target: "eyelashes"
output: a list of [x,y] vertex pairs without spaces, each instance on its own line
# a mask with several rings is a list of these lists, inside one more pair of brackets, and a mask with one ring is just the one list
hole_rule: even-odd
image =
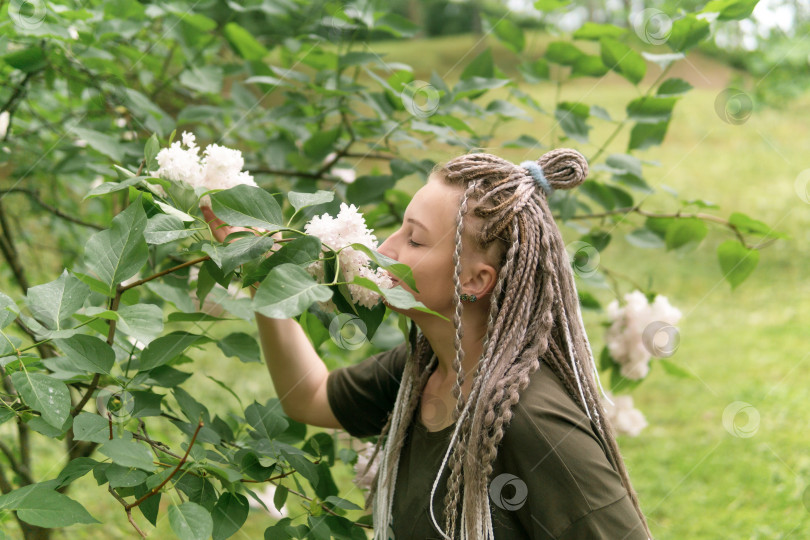
[[419,247],[422,245],[417,243],[412,240],[409,239],[408,242],[409,245],[413,247]]

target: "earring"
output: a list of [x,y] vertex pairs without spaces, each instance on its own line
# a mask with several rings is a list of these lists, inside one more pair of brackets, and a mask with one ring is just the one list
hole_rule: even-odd
[[471,303],[475,302],[478,298],[473,294],[469,295],[465,293],[461,293],[459,298],[463,301],[468,301]]

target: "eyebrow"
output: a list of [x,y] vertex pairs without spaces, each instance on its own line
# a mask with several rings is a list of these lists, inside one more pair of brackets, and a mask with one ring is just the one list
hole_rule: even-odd
[[427,231],[428,230],[426,226],[420,222],[412,218],[408,218],[407,220],[406,218],[406,222],[409,222],[421,227]]

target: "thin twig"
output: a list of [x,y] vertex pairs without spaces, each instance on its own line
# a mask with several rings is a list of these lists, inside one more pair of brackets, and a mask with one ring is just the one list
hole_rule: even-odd
[[0,190],[0,196],[10,193],[22,193],[27,195],[46,210],[63,219],[80,225],[98,230],[104,230],[103,226],[83,221],[63,212],[57,208],[43,201],[36,190],[34,190],[22,187],[14,187],[8,189]]
[[128,510],[141,504],[145,500],[159,492],[162,487],[167,484],[183,465],[187,458],[200,430],[203,426],[203,421],[200,420],[184,455],[173,471],[171,473],[163,482],[132,503],[128,504],[125,508]]
[[177,271],[188,266],[190,266],[209,260],[210,256],[207,255],[190,261],[188,261],[174,267],[167,269],[150,276],[124,286],[119,286],[118,292],[121,294],[130,289],[173,272]]
[[130,523],[132,525],[142,538],[146,538],[147,536],[137,525],[134,521],[131,514],[131,509],[127,507],[126,501],[118,495],[112,487],[108,485],[108,490],[113,496],[117,501],[123,505],[127,516]]

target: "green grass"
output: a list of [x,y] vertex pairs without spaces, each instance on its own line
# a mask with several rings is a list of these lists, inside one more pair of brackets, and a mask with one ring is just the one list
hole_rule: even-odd
[[[655,362],[651,374],[632,395],[650,424],[638,438],[620,437],[619,443],[653,532],[659,540],[738,538],[805,538],[810,530],[810,492],[805,493],[810,475],[810,455],[807,451],[806,382],[810,376],[810,355],[805,338],[810,321],[809,285],[805,247],[810,227],[810,206],[798,197],[793,182],[807,164],[806,111],[810,101],[805,97],[784,111],[756,110],[744,125],[728,125],[715,115],[714,100],[731,76],[729,69],[692,55],[673,70],[697,87],[679,102],[663,146],[638,153],[640,157],[660,164],[645,166],[646,179],[657,189],[665,185],[677,191],[680,199],[703,198],[721,206],[707,212],[726,217],[733,211],[742,211],[792,236],[762,250],[760,263],[750,278],[733,292],[722,277],[714,250],[719,243],[734,237],[728,229],[710,223],[710,233],[698,250],[684,254],[639,249],[628,245],[622,237],[642,221],[636,216],[612,231],[614,241],[602,258],[602,265],[646,285],[648,281],[682,311],[679,348],[672,359],[696,376],[693,380],[668,376]],[[245,403],[273,396],[272,383],[264,366],[220,358],[213,347],[195,360],[193,384],[214,414],[236,409],[234,399],[203,376],[213,375],[233,387]],[[431,72],[459,74],[457,63],[469,49],[473,38],[466,36],[407,44],[377,44],[374,49],[389,53],[384,60],[408,62],[416,67],[416,77],[426,81]],[[87,476],[70,491],[104,526],[76,526],[57,534],[56,538],[133,538],[133,532],[120,507]],[[562,87],[562,99],[602,105],[616,118],[621,118],[625,103],[639,94],[629,83],[612,76],[600,81],[580,79]],[[758,431],[749,438],[734,437],[723,427],[723,411],[736,400],[750,403],[759,413]],[[536,115],[532,124],[514,122],[501,127],[495,135],[502,142],[527,132],[550,146],[551,116]],[[590,145],[566,141],[591,158],[614,126],[595,119]],[[272,520],[260,512],[252,512],[247,525],[234,538],[260,538]],[[672,211],[676,206],[671,195],[661,190],[643,204],[646,210]],[[598,353],[603,343],[600,314],[585,313],[593,348]],[[548,110],[553,110],[554,87],[549,84],[524,87]],[[362,498],[350,482],[351,471],[337,468],[342,495],[360,504]],[[415,153],[446,161],[460,148],[413,149]],[[51,458],[39,462],[37,473],[59,470],[61,451],[50,448]],[[234,322],[211,329],[215,335],[254,330],[247,322]],[[521,150],[501,150],[495,145],[490,150],[514,161],[540,157]],[[627,126],[607,151],[623,153],[630,130]],[[165,511],[152,538],[171,537]],[[610,289],[589,289],[605,304],[615,297]],[[408,178],[398,186],[411,192],[420,185],[420,179]],[[349,359],[330,356],[325,359],[331,369]],[[579,235],[569,226],[561,226],[567,242]],[[550,39],[542,37],[528,39],[534,48]],[[649,66],[648,81],[658,74],[656,66]],[[622,282],[622,295],[634,288]]]

